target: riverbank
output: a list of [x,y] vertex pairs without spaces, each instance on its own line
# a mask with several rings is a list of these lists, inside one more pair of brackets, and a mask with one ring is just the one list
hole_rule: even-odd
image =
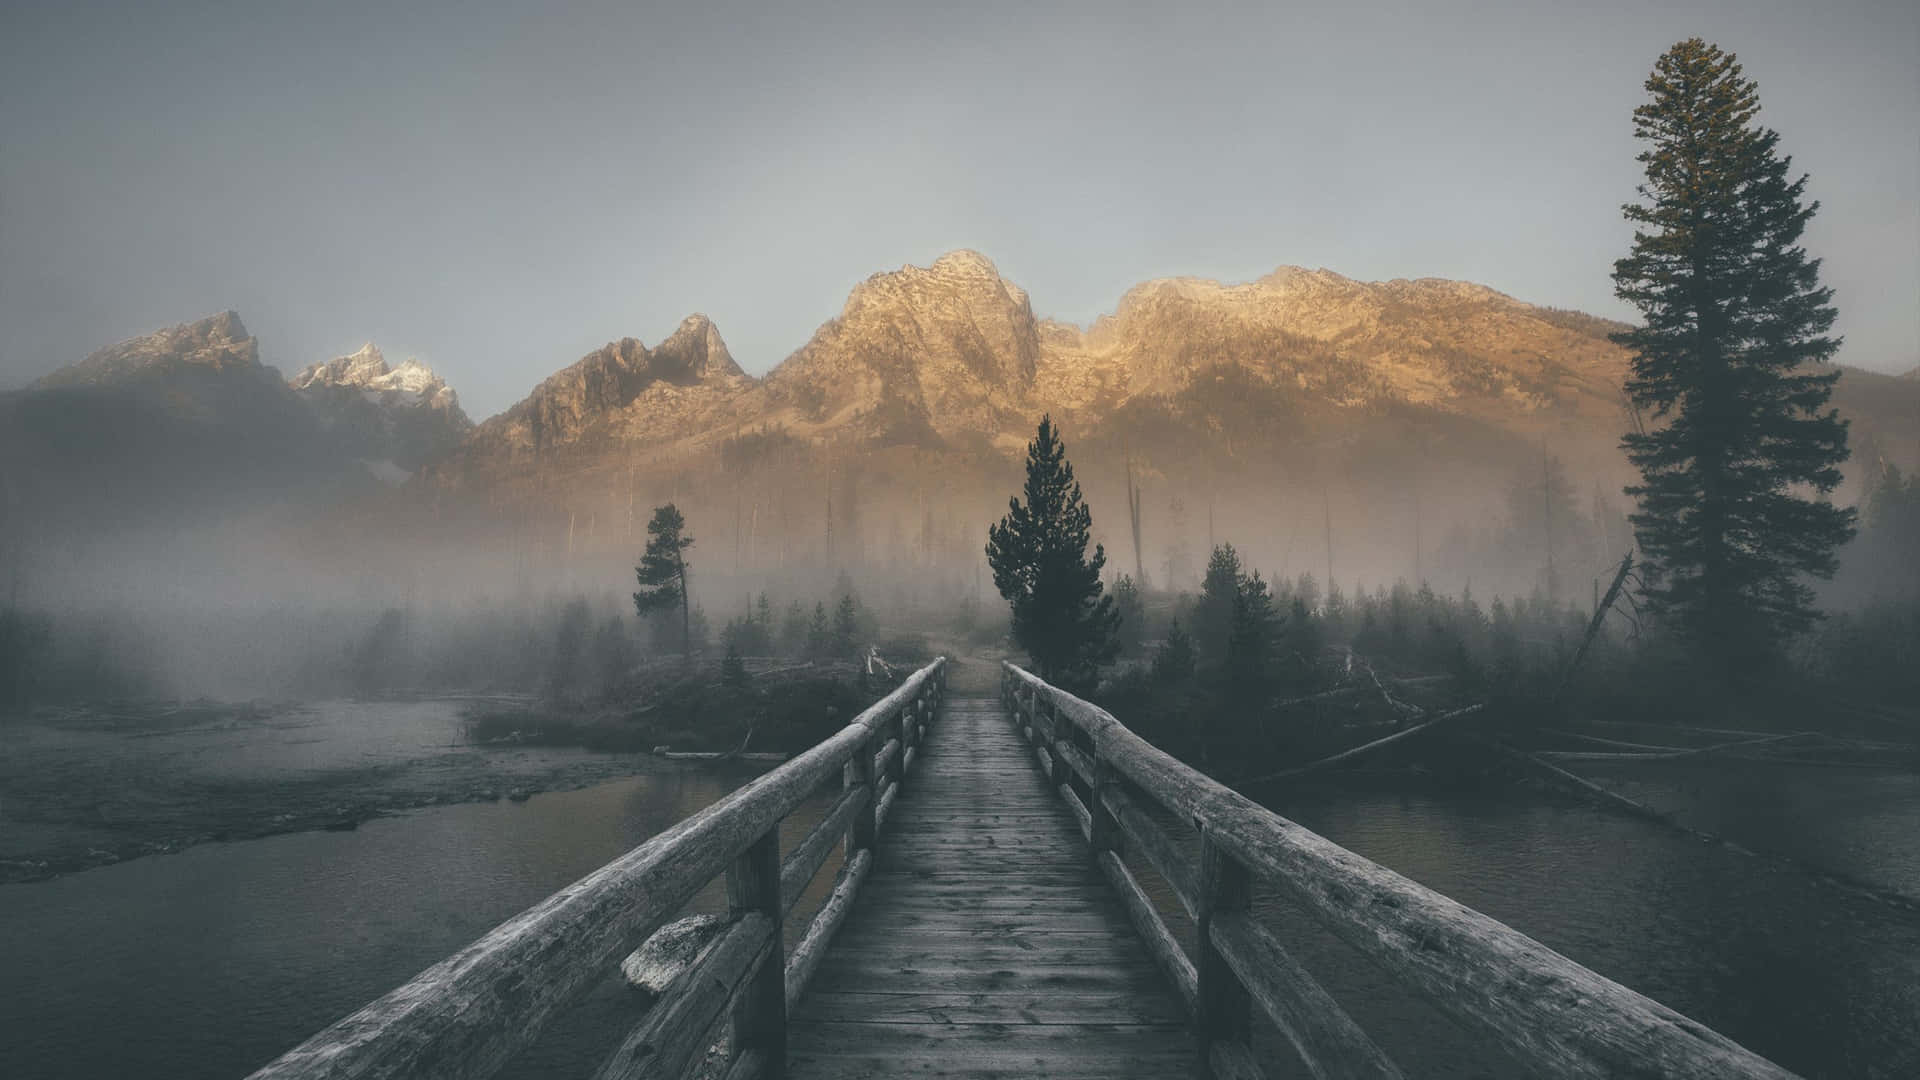
[[515,698],[489,697],[399,701],[287,703],[119,703],[99,707],[44,710],[0,721],[0,884],[42,880],[147,855],[172,853],[199,845],[313,830],[350,830],[373,818],[436,805],[525,799],[534,793],[578,789],[633,775],[681,772],[702,766],[641,754],[516,745],[485,745],[466,739],[466,715],[471,709],[526,707]]

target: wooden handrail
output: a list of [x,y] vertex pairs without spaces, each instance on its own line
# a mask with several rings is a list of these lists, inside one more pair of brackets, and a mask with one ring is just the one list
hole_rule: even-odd
[[[1258,1076],[1241,1020],[1250,998],[1274,1020],[1315,1076],[1393,1076],[1398,1071],[1325,992],[1246,911],[1244,881],[1255,880],[1275,886],[1339,937],[1470,1030],[1497,1043],[1535,1074],[1562,1077],[1790,1078],[1793,1074],[1664,1005],[1595,973],[1511,928],[1330,842],[1192,769],[1142,739],[1105,711],[1010,664],[1003,664],[1002,695],[1058,785],[1063,771],[1098,776],[1105,770],[1125,784],[1103,784],[1098,807],[1113,814],[1118,835],[1167,879],[1200,926],[1199,963],[1165,955],[1164,942],[1173,939],[1112,850],[1093,850],[1164,971],[1192,1004],[1201,1059],[1214,1076]],[[1202,847],[1190,860],[1129,792],[1128,787],[1195,827]]]
[[[469,946],[302,1043],[253,1074],[254,1080],[486,1077],[535,1039],[553,1013],[613,971],[619,960],[673,918],[711,881],[726,874],[732,924],[666,991],[596,1075],[603,1077],[679,1076],[721,1014],[731,1007],[735,1042],[728,1078],[777,1077],[783,1070],[786,1005],[799,997],[865,873],[878,826],[944,693],[947,661],[939,657],[834,735],[505,922]],[[788,963],[782,960],[781,923],[844,829],[847,863]],[[820,824],[782,862],[778,825],[826,781],[840,777],[845,790]]]

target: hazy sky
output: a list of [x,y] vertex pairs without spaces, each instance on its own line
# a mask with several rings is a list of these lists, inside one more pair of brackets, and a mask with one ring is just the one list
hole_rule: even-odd
[[620,335],[657,343],[690,311],[711,314],[743,366],[760,373],[800,346],[861,278],[961,246],[985,251],[1046,316],[1089,321],[1141,279],[1186,273],[1242,281],[1288,263],[1363,278],[1438,276],[1481,281],[1526,300],[1622,316],[1607,274],[1629,238],[1617,210],[1638,180],[1629,118],[1654,57],[1675,40],[1695,33],[1738,53],[1760,85],[1764,114],[1824,205],[1806,240],[1838,295],[1846,363],[1899,372],[1920,358],[1920,3],[1303,4],[732,4],[275,3],[0,2],[0,386],[14,386],[112,341],[228,308],[239,310],[270,362],[289,371],[375,340],[394,361],[414,353],[450,378],[476,419],[504,408],[546,375]]

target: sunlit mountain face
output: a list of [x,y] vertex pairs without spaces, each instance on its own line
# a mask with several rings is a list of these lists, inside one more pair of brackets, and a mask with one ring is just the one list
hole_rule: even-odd
[[[807,342],[762,378],[743,373],[714,323],[695,314],[653,346],[625,337],[552,374],[509,410],[473,425],[447,382],[412,359],[393,366],[374,344],[286,377],[259,362],[259,345],[232,311],[108,347],[3,399],[9,499],[35,511],[21,547],[100,543],[129,532],[244,528],[283,549],[268,561],[321,578],[400,566],[411,581],[432,580],[449,562],[512,565],[524,581],[630,564],[649,506],[673,499],[687,512],[723,580],[858,561],[882,571],[973,575],[984,526],[1001,508],[1037,419],[1050,413],[1065,433],[1115,567],[1159,581],[1192,577],[1210,544],[1229,538],[1269,571],[1379,580],[1447,575],[1524,589],[1530,569],[1505,579],[1486,533],[1547,458],[1564,472],[1586,535],[1578,578],[1617,556],[1625,538],[1621,433],[1657,419],[1633,415],[1620,392],[1628,356],[1607,338],[1619,325],[1575,312],[1534,306],[1479,285],[1436,279],[1359,282],[1329,271],[1284,267],[1250,283],[1161,278],[1128,290],[1112,312],[1084,328],[1039,317],[1027,293],[975,251],[871,276]],[[1920,381],[1848,370],[1835,397],[1867,459],[1920,464]],[[1141,509],[1141,549],[1135,550],[1127,513],[1129,483]]]

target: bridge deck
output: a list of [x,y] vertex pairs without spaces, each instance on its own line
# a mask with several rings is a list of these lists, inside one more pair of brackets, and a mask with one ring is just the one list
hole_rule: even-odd
[[949,698],[888,820],[871,874],[789,1025],[790,1075],[794,1080],[881,1076],[1172,1077],[1192,1075],[1194,1050],[1183,1012],[1097,869],[1070,812],[1049,790],[1028,747],[997,698]]

